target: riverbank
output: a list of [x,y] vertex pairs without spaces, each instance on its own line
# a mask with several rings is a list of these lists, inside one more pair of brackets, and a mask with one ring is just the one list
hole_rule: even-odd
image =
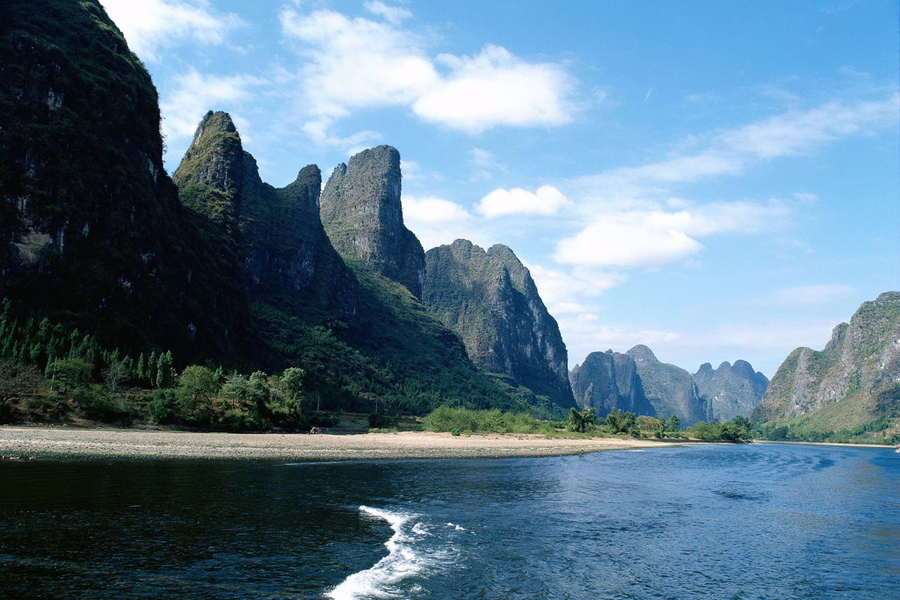
[[309,461],[451,458],[558,456],[602,451],[666,446],[672,443],[647,440],[598,438],[584,439],[553,439],[540,435],[512,434],[478,434],[455,436],[448,433],[414,432],[345,434],[264,433],[242,434],[120,429],[83,429],[68,427],[22,427],[0,426],[0,456],[9,459],[54,458],[77,459],[102,458],[281,459]]

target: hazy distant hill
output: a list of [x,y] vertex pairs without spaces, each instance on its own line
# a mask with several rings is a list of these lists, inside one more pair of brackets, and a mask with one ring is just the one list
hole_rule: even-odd
[[576,365],[570,373],[570,381],[577,404],[583,408],[595,408],[601,417],[616,409],[626,412],[632,412],[636,415],[655,416],[656,411],[645,395],[641,378],[638,374],[635,361],[628,355],[609,350],[605,352],[594,352],[588,355],[580,365]]
[[698,389],[689,372],[677,366],[660,362],[647,346],[639,345],[629,350],[626,354],[634,360],[647,398],[653,406],[658,417],[667,418],[672,415],[676,415],[684,425],[689,425],[701,420],[712,421],[712,412],[711,403],[701,398]]
[[754,371],[752,366],[744,360],[738,360],[732,366],[728,361],[722,362],[716,370],[708,363],[704,363],[692,377],[697,386],[701,398],[711,403],[714,420],[722,422],[728,421],[737,416],[749,417],[753,410],[764,394],[769,382],[765,375]]
[[752,417],[770,436],[809,439],[840,439],[856,437],[890,439],[894,436],[900,437],[900,292],[885,292],[874,301],[863,303],[850,320],[835,327],[832,338],[821,352],[802,347],[793,351],[780,366]]

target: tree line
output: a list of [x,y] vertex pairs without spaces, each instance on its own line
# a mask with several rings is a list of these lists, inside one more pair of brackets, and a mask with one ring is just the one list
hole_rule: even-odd
[[202,365],[190,365],[177,373],[171,350],[155,350],[133,357],[117,349],[103,349],[91,335],[53,323],[47,319],[19,319],[12,313],[9,298],[0,302],[0,424],[14,421],[55,422],[78,418],[129,425],[135,422],[170,424],[235,431],[268,429],[274,427],[293,429],[336,425],[333,417],[316,414],[307,406],[303,383],[305,371],[298,367],[289,367],[280,374],[268,374],[260,370],[247,375]]

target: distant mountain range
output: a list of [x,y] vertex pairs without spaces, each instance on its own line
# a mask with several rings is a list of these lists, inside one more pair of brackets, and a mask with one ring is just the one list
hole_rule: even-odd
[[638,345],[623,354],[611,351],[591,353],[581,365],[577,365],[570,373],[570,381],[579,407],[596,407],[601,415],[615,409],[636,414],[663,417],[677,416],[685,426],[700,421],[726,421],[736,416],[749,416],[757,402],[761,399],[767,383],[765,376],[754,371],[747,361],[737,360],[734,367],[725,361],[716,371],[705,363],[695,375],[677,366],[660,362],[648,346]]

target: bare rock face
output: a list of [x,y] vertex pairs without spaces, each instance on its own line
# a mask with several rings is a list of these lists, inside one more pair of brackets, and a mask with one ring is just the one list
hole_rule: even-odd
[[314,165],[303,167],[294,183],[279,190],[261,181],[255,159],[243,149],[239,135],[228,113],[210,111],[199,125],[192,144],[173,177],[185,205],[194,209],[220,224],[229,235],[242,258],[249,291],[253,294],[292,294],[314,308],[353,314],[356,309],[356,282],[329,242],[319,218],[318,200],[321,187],[321,171]]
[[504,374],[538,394],[547,396],[554,403],[565,408],[575,406],[568,378],[567,351],[555,320],[548,312],[528,271],[509,248],[498,244],[486,251],[466,240],[457,240],[451,245],[444,245],[426,252],[426,269],[423,302],[430,313],[462,338],[469,358],[477,365],[490,372]]
[[802,347],[793,351],[780,366],[761,401],[754,410],[752,419],[757,422],[793,419],[817,413],[828,413],[821,421],[837,430],[866,424],[880,417],[893,418],[900,425],[900,358],[900,292],[885,292],[874,301],[863,303],[848,323],[842,323],[835,328],[831,339],[821,352]]
[[359,153],[351,158],[348,164],[341,164],[335,168],[323,191],[320,204],[321,219],[327,233],[336,250],[346,259],[360,261],[375,272],[404,285],[417,299],[421,299],[425,268],[424,252],[418,238],[403,225],[401,202],[401,177],[399,152],[391,146],[380,146]]
[[597,415],[604,416],[615,409],[640,415],[656,416],[655,410],[645,395],[641,379],[638,374],[635,361],[628,355],[609,350],[605,352],[594,352],[588,355],[581,365],[576,365],[570,373],[570,381],[577,404],[583,408],[597,408]]
[[635,360],[637,370],[642,382],[646,396],[656,411],[656,416],[664,418],[674,415],[680,419],[683,425],[689,425],[701,420],[712,421],[711,404],[700,397],[697,387],[690,374],[686,370],[671,364],[661,363],[647,346],[639,345],[631,349],[626,354]]
[[704,363],[693,377],[702,398],[712,404],[713,418],[721,422],[728,421],[738,416],[749,417],[755,407],[763,396],[768,385],[768,379],[761,372],[755,372],[750,364],[743,360],[738,360],[733,365],[726,361],[722,363],[715,369],[708,363]]

